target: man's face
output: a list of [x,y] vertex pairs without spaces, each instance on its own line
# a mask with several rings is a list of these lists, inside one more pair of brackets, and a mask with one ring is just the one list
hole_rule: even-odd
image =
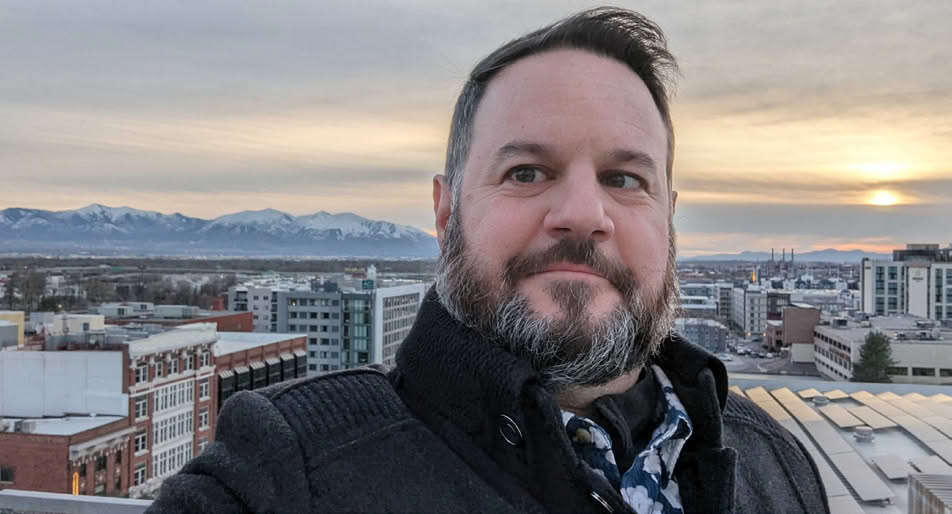
[[[579,50],[555,50],[519,60],[498,74],[490,83],[476,113],[458,206],[450,208],[450,192],[438,182],[435,194],[438,230],[442,244],[441,271],[469,280],[440,293],[455,296],[463,315],[476,318],[473,324],[502,338],[526,338],[525,327],[513,332],[506,327],[529,317],[535,329],[544,326],[550,346],[548,362],[572,359],[598,345],[614,344],[610,339],[625,336],[616,325],[633,323],[636,334],[652,316],[668,322],[673,284],[673,234],[669,228],[675,200],[666,180],[667,134],[659,113],[643,81],[622,63]],[[455,250],[447,245],[455,238],[459,244]],[[520,341],[506,341],[507,346],[519,347]],[[603,376],[586,380],[600,382],[610,378]]]

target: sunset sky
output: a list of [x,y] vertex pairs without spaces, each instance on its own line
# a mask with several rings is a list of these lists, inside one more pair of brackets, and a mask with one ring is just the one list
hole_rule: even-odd
[[[60,2],[3,2],[0,12],[0,207],[66,209],[99,203],[210,218],[239,210],[274,208],[296,214],[346,211],[433,230],[430,178],[441,171],[452,104],[471,65],[506,40],[593,4],[567,1],[459,2],[411,0],[388,2],[233,2]],[[683,255],[795,247],[798,253],[829,247],[887,251],[910,242],[952,243],[952,28],[952,1],[671,2],[666,0],[625,3],[654,19],[665,31],[683,70],[673,108],[677,145],[674,183],[680,194],[676,223]]]

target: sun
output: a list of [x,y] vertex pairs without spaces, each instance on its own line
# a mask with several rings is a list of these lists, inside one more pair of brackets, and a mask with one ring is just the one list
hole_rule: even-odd
[[883,206],[890,206],[898,204],[898,199],[891,193],[887,191],[877,191],[867,202],[872,205]]

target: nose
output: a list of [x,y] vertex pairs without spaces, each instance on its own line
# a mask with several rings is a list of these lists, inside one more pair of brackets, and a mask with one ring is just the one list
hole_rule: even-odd
[[603,186],[599,183],[593,170],[578,170],[579,172],[566,174],[552,192],[549,210],[544,220],[544,228],[549,235],[557,239],[572,237],[580,239],[590,239],[600,242],[610,239],[614,231],[614,223],[606,211]]

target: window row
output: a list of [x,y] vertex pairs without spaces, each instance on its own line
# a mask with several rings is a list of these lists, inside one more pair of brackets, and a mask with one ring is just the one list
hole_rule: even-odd
[[158,389],[153,392],[153,413],[159,413],[188,403],[192,403],[194,399],[194,381],[189,380],[168,385]]
[[[193,410],[188,411],[154,422],[153,427],[153,445],[159,445],[178,438],[184,435],[190,434],[194,431],[193,420]],[[207,415],[207,409],[205,411]]]
[[153,456],[152,461],[153,470],[152,477],[162,477],[173,473],[179,470],[187,461],[191,459],[193,452],[193,440],[188,440],[182,444],[171,448]]

